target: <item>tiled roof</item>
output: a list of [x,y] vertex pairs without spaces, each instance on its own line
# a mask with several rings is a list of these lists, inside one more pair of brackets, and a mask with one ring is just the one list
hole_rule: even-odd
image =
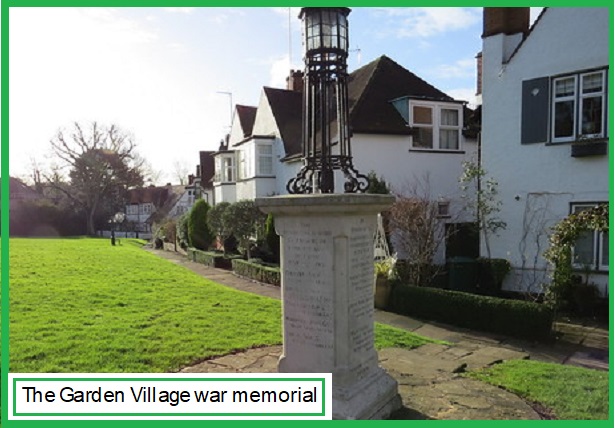
[[207,187],[213,177],[215,173],[215,167],[213,154],[216,153],[213,151],[199,151],[200,161],[200,165],[201,187]]
[[157,208],[162,207],[170,195],[170,186],[165,186],[157,187],[152,186],[138,189],[132,189],[128,191],[128,204],[141,204],[152,203]]
[[236,105],[236,111],[241,127],[243,131],[243,136],[247,137],[251,136],[254,124],[256,113],[257,108],[256,107],[240,105]]
[[302,93],[300,92],[264,87],[264,93],[267,98],[285,147],[285,152],[287,157],[301,152],[302,124]]
[[185,191],[185,186],[166,186],[167,194],[164,204],[161,206],[147,218],[145,222],[149,224],[157,223],[163,220],[169,214],[171,210],[179,200]]
[[348,84],[350,123],[353,132],[358,133],[395,134],[409,134],[410,130],[401,116],[389,101],[403,97],[416,97],[435,100],[453,101],[452,98],[393,61],[388,57],[383,55],[374,61],[356,70],[348,76]]

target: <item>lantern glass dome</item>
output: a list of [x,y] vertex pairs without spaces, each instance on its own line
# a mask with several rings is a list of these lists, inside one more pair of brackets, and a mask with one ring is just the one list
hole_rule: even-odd
[[346,52],[348,51],[348,23],[347,16],[349,12],[349,8],[304,8],[301,15],[304,19],[304,45],[305,53],[316,50],[336,50]]

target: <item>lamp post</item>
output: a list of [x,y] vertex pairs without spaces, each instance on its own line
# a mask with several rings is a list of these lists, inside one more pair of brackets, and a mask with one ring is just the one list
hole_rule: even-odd
[[122,212],[117,212],[108,222],[112,225],[111,230],[111,245],[115,247],[115,230],[117,226],[118,223],[122,223],[123,222],[125,218],[125,214]]
[[287,183],[287,191],[292,194],[335,193],[335,170],[344,175],[344,193],[364,192],[368,186],[368,178],[353,167],[350,143],[350,133],[348,121],[347,61],[348,53],[348,16],[351,9],[342,7],[333,8],[302,8],[299,18],[302,20],[303,34],[304,62],[303,123],[302,136],[303,156],[304,164],[298,175]]

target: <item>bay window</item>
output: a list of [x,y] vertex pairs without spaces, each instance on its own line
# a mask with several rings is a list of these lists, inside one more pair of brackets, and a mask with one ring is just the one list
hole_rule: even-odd
[[226,154],[215,156],[215,176],[214,181],[218,182],[227,183],[235,182],[236,180],[235,157],[235,153],[224,153]]
[[[575,242],[572,254],[572,262],[574,267],[580,269],[584,269],[608,271],[609,267],[609,254],[608,233],[598,231],[590,230],[581,233]],[[595,206],[595,204],[573,204],[571,209],[574,214]]]
[[257,161],[258,165],[257,167],[258,175],[265,176],[269,176],[273,175],[273,148],[271,144],[259,144],[256,146],[257,150]]

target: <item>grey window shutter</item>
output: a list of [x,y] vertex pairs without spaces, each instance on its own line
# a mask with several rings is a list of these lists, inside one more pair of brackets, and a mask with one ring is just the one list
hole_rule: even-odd
[[549,77],[543,77],[522,82],[522,101],[521,124],[521,144],[544,143],[548,141],[549,119]]

